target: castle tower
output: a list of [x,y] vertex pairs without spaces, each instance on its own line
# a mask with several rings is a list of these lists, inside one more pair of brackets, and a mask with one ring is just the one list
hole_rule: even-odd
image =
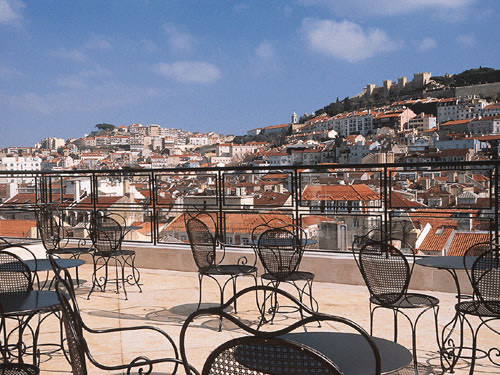
[[407,83],[407,77],[399,77],[398,80],[398,88],[401,89],[405,88]]
[[298,117],[296,113],[297,112],[293,112],[291,119],[291,124],[297,124],[298,122]]

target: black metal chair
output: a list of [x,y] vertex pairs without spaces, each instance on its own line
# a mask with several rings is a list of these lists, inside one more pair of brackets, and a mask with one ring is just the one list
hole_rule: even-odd
[[[175,374],[181,361],[178,354],[178,350],[172,338],[162,330],[153,326],[135,326],[105,329],[93,329],[87,326],[82,319],[78,305],[72,280],[67,270],[63,270],[58,267],[52,256],[49,257],[56,277],[56,291],[61,305],[62,315],[72,369],[74,375],[87,375],[87,359],[95,366],[101,370],[110,371],[125,370],[128,375],[134,369],[140,374],[149,374],[153,371],[153,366],[162,363],[174,365],[171,374]],[[85,338],[85,333],[92,334],[102,334],[122,332],[126,332],[149,333],[156,332],[165,338],[173,353],[173,358],[166,357],[154,359],[150,359],[144,356],[138,356],[126,364],[114,365],[105,365],[98,362],[92,355]]]
[[[461,331],[461,341],[457,356],[459,359],[463,348],[463,343],[464,325],[467,324],[472,334],[472,349],[471,362],[469,374],[473,374],[474,372],[477,355],[478,351],[485,357],[489,358],[492,364],[500,367],[500,363],[498,360],[498,353],[500,353],[500,348],[492,348],[486,351],[477,348],[477,339],[480,329],[485,326],[500,336],[500,331],[492,326],[490,323],[496,320],[500,320],[500,256],[498,247],[490,247],[490,249],[481,253],[474,262],[471,268],[467,267],[467,252],[464,258],[464,267],[466,270],[473,289],[473,293],[472,300],[462,301],[456,304],[455,309],[460,319]],[[481,320],[475,330],[472,324],[468,317],[475,317]]]
[[[92,286],[87,297],[88,299],[97,286],[101,291],[105,291],[106,286],[109,281],[115,281],[116,285],[116,293],[119,293],[120,282],[125,295],[125,299],[128,299],[126,285],[136,285],[142,293],[142,289],[139,283],[140,279],[140,272],[135,265],[135,258],[136,254],[134,250],[125,250],[121,248],[124,237],[127,233],[122,225],[118,221],[119,218],[125,224],[125,220],[115,213],[105,213],[98,211],[91,215],[90,226],[90,237],[92,241],[93,247],[91,254],[93,261],[93,265]],[[114,264],[115,268],[115,277],[110,280],[109,267]],[[98,274],[100,270],[104,270],[104,277]],[[125,274],[128,266],[132,272]]]
[[[342,369],[321,353],[306,345],[281,337],[310,322],[321,322],[325,321],[342,324],[352,329],[361,335],[369,346],[374,357],[373,374],[381,374],[381,361],[378,349],[370,336],[359,325],[343,317],[323,314],[311,310],[287,292],[266,286],[253,286],[240,291],[225,303],[220,306],[195,311],[184,322],[180,335],[180,350],[186,374],[200,374],[190,366],[186,351],[186,334],[190,325],[200,316],[215,316],[229,320],[246,333],[251,335],[236,338],[222,344],[211,353],[206,360],[201,374],[221,374],[227,375],[266,374],[296,375],[303,374],[324,374],[343,375]],[[284,328],[273,331],[262,331],[260,322],[256,329],[245,323],[232,314],[228,313],[227,309],[235,300],[243,297],[248,294],[260,292],[271,294],[279,294],[280,298],[284,298],[308,315]]]
[[[257,237],[255,249],[262,264],[266,272],[261,275],[262,283],[266,282],[268,286],[270,285],[275,288],[279,288],[281,283],[287,283],[293,285],[297,291],[300,302],[303,302],[304,295],[308,297],[311,310],[318,311],[319,307],[318,302],[314,298],[312,292],[312,286],[315,275],[311,272],[299,271],[299,267],[301,262],[304,250],[304,246],[307,242],[307,236],[303,229],[292,224],[284,222],[280,219],[273,219],[265,223],[257,226],[252,230],[252,243]],[[270,322],[273,322],[275,315],[279,308],[278,300],[276,294],[264,297],[263,311],[265,312],[266,299],[271,298],[271,307],[270,311],[272,315]],[[303,283],[302,287],[299,283]]]
[[[91,248],[86,245],[86,239],[79,239],[77,243],[70,243],[66,235],[66,231],[64,227],[64,222],[62,213],[57,207],[53,207],[48,205],[40,206],[35,210],[35,212],[38,234],[41,239],[47,255],[54,255],[58,257],[63,256],[69,256],[70,258],[79,259],[81,255],[90,253]],[[79,267],[76,267],[76,275],[77,285],[80,285],[79,274]]]
[[[375,311],[380,308],[392,309],[394,316],[394,341],[397,342],[398,336],[398,314],[403,315],[408,321],[411,328],[413,357],[415,373],[418,373],[417,350],[417,325],[420,318],[425,312],[432,309],[434,313],[437,343],[439,341],[438,322],[439,300],[432,296],[424,294],[407,292],[409,285],[414,265],[414,253],[410,253],[411,262],[409,262],[404,254],[386,241],[368,240],[359,251],[359,260],[356,256],[356,251],[354,251],[354,257],[370,294],[370,334],[373,334],[373,320]],[[414,322],[403,310],[421,309]]]
[[[218,238],[218,233],[217,226],[213,218],[210,214],[203,212],[198,212],[194,213],[186,212],[184,215],[186,229],[194,260],[198,269],[199,287],[199,299],[197,309],[200,308],[202,300],[202,285],[203,277],[208,277],[215,281],[219,289],[220,295],[220,303],[222,304],[224,300],[224,291],[229,282],[232,282],[233,288],[233,296],[236,292],[236,281],[239,276],[250,276],[254,278],[255,284],[257,284],[256,277],[257,269],[255,266],[255,260],[253,265],[248,265],[248,259],[244,256],[239,258],[237,264],[222,264],[225,257],[225,245]],[[221,285],[216,276],[223,276],[227,277],[226,281]],[[219,247],[222,253],[222,257],[217,261],[217,248]],[[214,227],[214,233],[213,235],[206,222]],[[234,304],[235,313],[237,308],[235,299]]]

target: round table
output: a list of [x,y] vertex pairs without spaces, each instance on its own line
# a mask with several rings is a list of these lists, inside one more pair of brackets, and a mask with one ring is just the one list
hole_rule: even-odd
[[[36,270],[35,267],[35,262],[32,258],[31,260],[25,260],[24,262],[29,268],[31,272],[40,271],[48,271],[52,270],[51,264],[49,259],[36,259]],[[84,264],[86,261],[79,259],[55,259],[57,266],[62,269],[66,269],[78,267]]]
[[[375,360],[373,352],[367,341],[359,334],[335,332],[302,332],[298,333],[290,333],[280,337],[303,344],[317,350],[330,359],[343,371],[344,375],[369,375],[374,373],[375,367]],[[381,357],[382,374],[388,373],[399,370],[409,365],[412,360],[412,354],[408,349],[395,342],[375,337],[371,337],[378,349]]]
[[[470,296],[462,295],[459,279],[457,274],[457,270],[470,270],[477,257],[475,256],[466,257],[465,262],[463,256],[431,256],[415,260],[416,264],[426,267],[438,269],[447,271],[453,278],[456,287],[457,295],[456,293],[457,303],[461,302],[462,298],[470,298]],[[443,371],[453,370],[459,358],[453,353],[458,349],[452,337],[453,332],[458,328],[459,317],[457,313],[456,313],[450,322],[444,325],[438,345],[440,349],[440,358]],[[462,342],[462,331],[460,331],[460,342]]]
[[[53,313],[59,310],[59,301],[55,291],[51,291],[31,290],[31,291],[12,293],[0,293],[0,303],[2,310],[3,317],[10,318],[21,318],[18,323],[18,327],[9,333],[5,333],[5,337],[9,338],[12,333],[17,329],[19,330],[17,344],[13,350],[17,350],[18,361],[21,361],[23,354],[26,354],[26,348],[23,344],[23,333],[32,318],[39,313]],[[32,352],[34,365],[38,365],[37,356],[37,344],[40,326],[45,317],[39,321],[36,328],[33,333],[33,345]],[[3,342],[4,347],[8,352],[11,346],[7,342]],[[61,349],[63,344],[52,344]]]

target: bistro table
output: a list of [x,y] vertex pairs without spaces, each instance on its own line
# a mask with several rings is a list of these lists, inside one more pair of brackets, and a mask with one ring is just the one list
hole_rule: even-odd
[[[452,277],[455,283],[457,294],[456,293],[457,303],[460,303],[463,298],[471,298],[470,296],[462,294],[459,280],[457,270],[470,270],[478,257],[472,256],[465,257],[465,264],[463,256],[430,256],[415,260],[416,264],[426,267],[438,269],[447,271]],[[459,316],[456,312],[453,319],[443,327],[441,339],[438,343],[440,350],[441,368],[445,371],[452,371],[459,358],[455,353],[455,349],[460,352],[464,349],[471,349],[466,348],[461,345],[457,347],[451,336],[459,322]],[[463,343],[463,332],[460,332],[460,343]],[[463,355],[462,358],[469,358]]]
[[[55,291],[50,291],[32,290],[27,292],[7,293],[0,293],[0,305],[2,308],[2,318],[22,318],[18,327],[19,331],[18,336],[18,342],[13,350],[7,341],[3,343],[6,352],[10,353],[17,349],[19,362],[22,362],[22,355],[27,351],[22,342],[23,333],[32,318],[36,315],[42,313],[51,313],[59,310],[59,301]],[[39,328],[42,321],[40,321],[33,333],[33,364],[37,366],[37,343],[39,332]],[[8,338],[16,329],[3,336]]]
[[[35,277],[37,282],[38,289],[44,289],[48,281],[48,275],[42,286],[40,288],[40,282],[38,272],[45,271],[51,271],[52,269],[49,259],[36,259],[36,262],[33,258],[29,260],[25,260],[24,262],[29,268],[31,273],[35,273]],[[85,261],[80,259],[66,259],[54,259],[58,267],[62,269],[66,269],[79,267],[85,263]],[[52,283],[52,281],[49,286],[49,290]]]
[[[290,333],[280,337],[303,344],[315,349],[333,361],[342,371],[344,375],[369,375],[374,374],[375,366],[375,360],[373,352],[370,346],[366,340],[362,335],[353,333],[331,332],[299,332],[295,333]],[[395,342],[375,337],[371,337],[379,351],[381,359],[381,374],[387,374],[399,370],[409,365],[412,360],[412,354],[408,349]]]

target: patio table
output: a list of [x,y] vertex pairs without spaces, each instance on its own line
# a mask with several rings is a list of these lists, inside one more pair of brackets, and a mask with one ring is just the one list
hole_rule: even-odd
[[[473,256],[466,257],[465,262],[463,256],[431,256],[420,259],[416,259],[415,263],[422,266],[446,271],[450,274],[454,281],[456,289],[456,293],[457,303],[460,303],[463,298],[471,298],[469,296],[462,294],[459,279],[457,274],[457,270],[470,270],[477,257]],[[440,349],[441,368],[445,371],[453,369],[459,357],[455,354],[455,350],[471,349],[466,348],[461,345],[457,346],[451,336],[459,324],[459,316],[456,312],[451,321],[444,325],[441,336],[441,340],[437,343]],[[463,343],[463,332],[460,332],[460,343]],[[466,356],[460,356],[463,358],[471,358]]]
[[[7,353],[12,354],[12,351],[17,350],[18,361],[22,362],[22,357],[28,348],[23,343],[23,334],[31,319],[36,315],[43,313],[52,313],[59,310],[59,301],[55,291],[51,291],[31,290],[32,291],[13,293],[0,293],[0,302],[2,318],[20,318],[18,327],[6,334],[5,332],[6,342],[3,342],[3,347]],[[32,352],[34,365],[38,365],[37,360],[37,344],[40,326],[42,322],[49,314],[38,322],[37,327],[34,331],[30,328],[33,334],[33,343]],[[17,330],[19,330],[18,337],[18,341],[16,345],[8,345],[8,338]],[[58,350],[62,348],[62,344],[57,344]]]
[[[366,340],[360,334],[336,332],[300,332],[296,333],[290,333],[280,337],[303,344],[315,349],[330,359],[343,371],[344,375],[369,375],[374,373],[375,365],[375,359],[372,351]],[[371,337],[379,351],[381,359],[381,374],[387,374],[399,370],[409,365],[412,360],[412,354],[408,349],[395,342],[375,337]]]

